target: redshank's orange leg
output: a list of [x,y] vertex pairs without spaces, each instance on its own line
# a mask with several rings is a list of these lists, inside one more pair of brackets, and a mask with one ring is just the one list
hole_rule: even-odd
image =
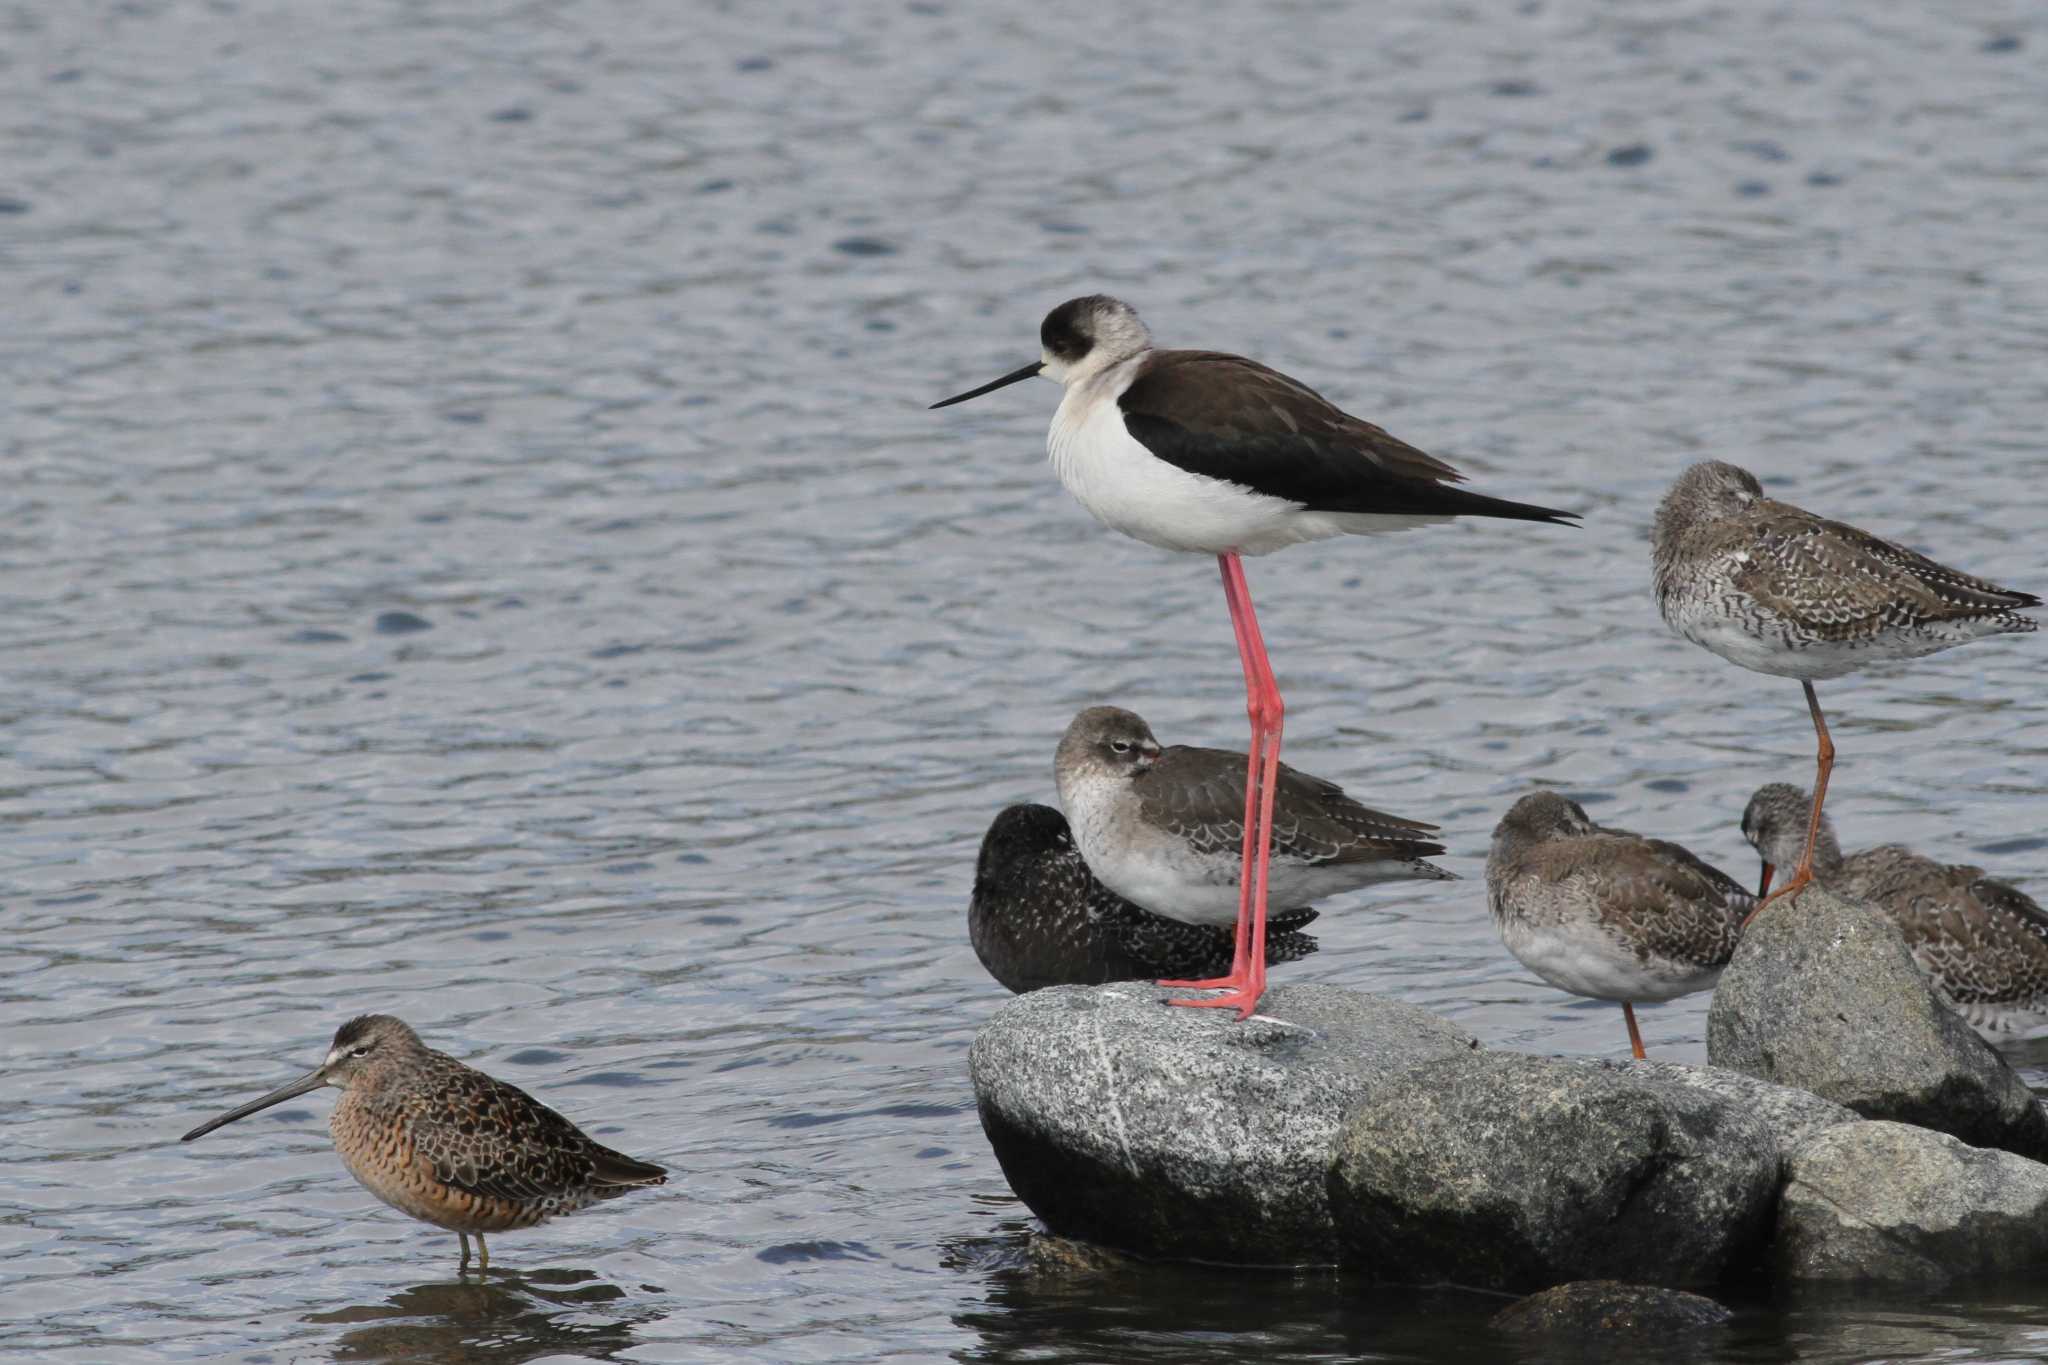
[[1622,1003],[1634,1058],[1640,1060],[1646,1060],[1646,1053],[1631,1002],[1623,1001]]
[[1792,875],[1776,893],[1764,897],[1773,870],[1766,864],[1759,892],[1760,901],[1743,923],[1744,930],[1766,906],[1796,892],[1813,881],[1813,859],[1821,823],[1823,805],[1836,750],[1833,745],[1812,683],[1802,679],[1802,685],[1817,735],[1817,769],[1808,835],[1801,860]]
[[1252,726],[1252,746],[1248,756],[1246,841],[1242,865],[1237,944],[1238,951],[1231,978],[1217,982],[1225,991],[1217,997],[1170,1002],[1195,1007],[1232,1007],[1244,1018],[1255,1009],[1265,985],[1265,936],[1273,812],[1285,709],[1259,628],[1239,557],[1231,553],[1219,557],[1247,681],[1247,707]]

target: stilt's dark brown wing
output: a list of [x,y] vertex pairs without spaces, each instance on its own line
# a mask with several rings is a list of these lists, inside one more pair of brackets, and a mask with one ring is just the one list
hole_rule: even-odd
[[1463,477],[1450,465],[1345,412],[1300,382],[1247,358],[1205,350],[1153,352],[1139,377],[1119,398],[1128,432],[1155,456],[1179,468],[1292,501],[1314,511],[1396,515],[1476,515],[1573,524],[1576,514],[1495,498],[1454,487]]

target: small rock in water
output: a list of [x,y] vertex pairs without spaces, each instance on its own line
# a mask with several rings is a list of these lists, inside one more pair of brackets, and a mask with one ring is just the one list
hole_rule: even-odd
[[1712,1064],[1821,1095],[1868,1118],[1893,1120],[1945,1132],[1975,1146],[1998,1147],[2030,1157],[2048,1156],[2048,1116],[2020,1077],[1964,1020],[1946,1005],[1917,968],[1893,920],[1811,885],[1788,901],[1776,902],[1750,925],[1716,988],[1708,1018],[1708,1055]]
[[1161,1258],[1269,1265],[1329,1263],[1339,1248],[1330,1205],[1330,1160],[1343,1113],[1418,1061],[1470,1051],[1478,1045],[1471,1035],[1418,1007],[1319,984],[1270,987],[1255,1017],[1240,1023],[1231,1011],[1166,1007],[1173,993],[1146,984],[1059,986],[1016,996],[980,1029],[969,1058],[982,1124],[1012,1189],[1053,1232]]
[[893,244],[879,238],[860,236],[841,238],[832,244],[834,249],[846,254],[856,256],[880,256],[896,254],[897,249]]
[[414,633],[432,629],[432,623],[422,617],[408,611],[396,610],[382,613],[375,619],[374,628],[378,634],[397,635]]
[[1716,1327],[1731,1321],[1733,1313],[1715,1300],[1684,1291],[1608,1280],[1590,1280],[1561,1284],[1524,1298],[1497,1312],[1489,1323],[1496,1329],[1519,1333],[1568,1335],[1593,1341],[1620,1336],[1661,1336],[1668,1333]]
[[1668,1285],[1710,1282],[1761,1253],[1778,1184],[1782,1153],[1770,1128],[1745,1105],[1700,1088],[1578,1062],[1508,1053],[1481,1053],[1429,1061],[1372,1090],[1344,1121],[1331,1182],[1333,1208],[1349,1260],[1385,1280],[1530,1289],[1577,1279],[1618,1277]]
[[1792,1154],[1772,1252],[1776,1274],[1789,1280],[1898,1284],[1932,1291],[1957,1280],[2048,1269],[2048,1166],[2008,1152],[1970,1147],[1947,1135],[1899,1123],[1861,1122],[1819,1133]]

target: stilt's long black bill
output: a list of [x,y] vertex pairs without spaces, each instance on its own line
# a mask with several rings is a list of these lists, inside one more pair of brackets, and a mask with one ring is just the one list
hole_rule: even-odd
[[227,1124],[316,1089],[325,1084],[325,1072],[323,1068],[249,1103],[221,1115],[184,1134],[181,1140],[188,1142]]
[[1043,362],[1034,362],[987,384],[930,405],[934,410],[966,401],[1020,381],[1037,376],[1043,368]]
[[1773,877],[1774,867],[1768,861],[1762,864],[1761,878],[1757,898],[1760,903],[1767,894]]

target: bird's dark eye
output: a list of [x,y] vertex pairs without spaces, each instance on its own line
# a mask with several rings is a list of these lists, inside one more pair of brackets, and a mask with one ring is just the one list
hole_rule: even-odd
[[370,1045],[365,1044],[352,1049],[349,1054],[353,1058],[362,1058],[368,1056],[372,1050]]
[[1132,748],[1131,742],[1122,740],[1115,740],[1111,742],[1111,747],[1113,751],[1120,754],[1129,752]]

